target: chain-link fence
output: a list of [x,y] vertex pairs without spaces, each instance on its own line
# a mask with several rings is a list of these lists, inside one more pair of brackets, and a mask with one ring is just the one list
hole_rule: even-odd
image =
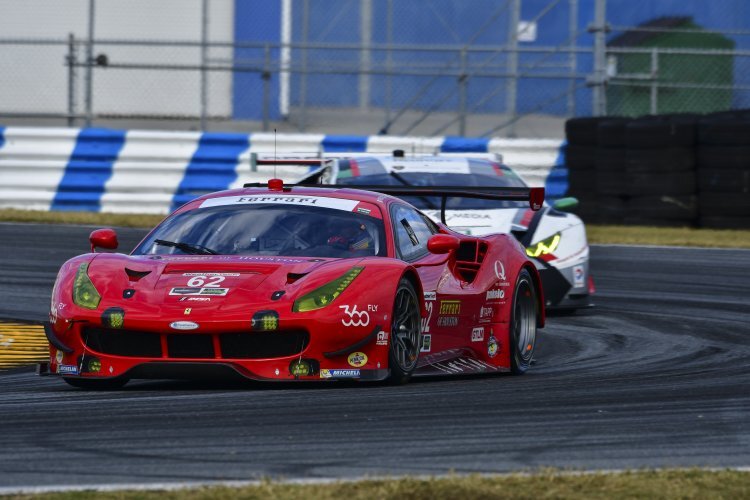
[[551,121],[559,126],[563,118],[593,114],[636,115],[648,113],[712,111],[750,105],[750,18],[743,0],[716,0],[709,6],[700,0],[652,2],[648,0],[289,0],[254,2],[239,0],[132,0],[128,2],[113,0],[0,0],[5,15],[0,21],[4,34],[0,39],[0,117],[1,121],[44,119],[75,125],[145,120],[144,126],[264,129],[426,135],[518,135],[517,127],[525,126],[523,134],[548,135],[540,124]]

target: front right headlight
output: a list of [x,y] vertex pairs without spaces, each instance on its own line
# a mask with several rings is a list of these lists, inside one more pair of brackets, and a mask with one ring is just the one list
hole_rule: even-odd
[[78,306],[89,309],[96,309],[100,303],[101,297],[99,293],[88,276],[87,271],[89,263],[84,263],[80,265],[75,277],[73,287],[73,302]]

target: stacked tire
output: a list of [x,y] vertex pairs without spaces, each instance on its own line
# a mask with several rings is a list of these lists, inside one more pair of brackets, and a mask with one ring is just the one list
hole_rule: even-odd
[[700,213],[699,222],[700,227],[750,229],[750,110],[744,110],[707,115],[701,119],[698,126],[697,169],[698,199]]
[[697,115],[661,115],[643,117],[629,121],[624,127],[625,169],[622,192],[627,207],[623,220],[624,224],[657,226],[678,226],[695,225],[697,213],[695,158],[696,126],[698,119]]
[[598,221],[605,224],[619,224],[623,222],[626,211],[626,204],[629,197],[627,186],[625,134],[627,125],[631,120],[626,118],[612,117],[599,122],[597,129],[597,147],[595,160]]
[[597,199],[597,184],[595,167],[597,148],[597,132],[599,123],[604,119],[600,117],[571,118],[566,122],[565,127],[567,144],[565,152],[565,163],[568,170],[568,195],[578,198],[579,204],[576,213],[586,222],[598,222]]

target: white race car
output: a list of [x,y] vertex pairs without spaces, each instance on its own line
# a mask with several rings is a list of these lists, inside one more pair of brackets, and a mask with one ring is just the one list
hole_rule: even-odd
[[[535,263],[541,275],[547,307],[557,309],[573,309],[591,306],[594,287],[589,268],[589,247],[583,222],[579,217],[566,211],[575,207],[578,201],[573,198],[560,199],[536,212],[529,209],[528,202],[500,201],[455,196],[447,199],[445,207],[445,220],[441,221],[441,197],[420,195],[399,196],[421,210],[435,221],[443,222],[452,229],[468,235],[482,235],[501,232],[514,234]],[[410,186],[422,188],[433,186],[463,186],[472,191],[495,187],[526,187],[525,182],[509,167],[491,159],[438,156],[402,156],[399,151],[392,155],[344,156],[317,162],[324,168],[314,169],[300,182],[309,182],[361,186]]]

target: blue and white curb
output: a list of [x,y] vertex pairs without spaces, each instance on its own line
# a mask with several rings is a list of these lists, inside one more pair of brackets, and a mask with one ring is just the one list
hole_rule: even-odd
[[[0,127],[0,207],[40,210],[70,210],[100,212],[165,213],[203,193],[239,187],[245,182],[264,181],[274,175],[273,167],[261,167],[256,173],[250,170],[250,155],[255,152],[304,153],[390,153],[395,149],[402,149],[408,154],[454,153],[470,155],[497,153],[532,186],[546,186],[551,197],[563,196],[567,183],[560,140],[442,137],[355,136],[312,134],[251,134],[208,132],[127,131],[95,128],[60,128]],[[275,174],[291,183],[306,172],[306,167],[280,167]]]

